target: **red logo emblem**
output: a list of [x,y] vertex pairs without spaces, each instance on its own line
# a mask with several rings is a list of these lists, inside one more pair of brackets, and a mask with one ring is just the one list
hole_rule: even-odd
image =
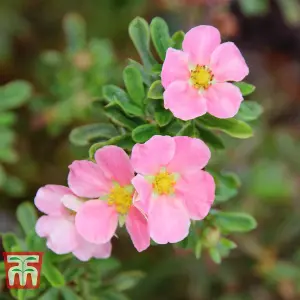
[[9,289],[37,289],[40,284],[40,275],[41,271],[42,263],[43,252],[3,252],[5,266],[6,276],[6,284]]

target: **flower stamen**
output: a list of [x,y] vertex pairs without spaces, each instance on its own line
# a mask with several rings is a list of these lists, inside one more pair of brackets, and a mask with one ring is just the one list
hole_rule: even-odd
[[161,172],[157,174],[154,178],[153,183],[152,181],[153,188],[156,193],[160,195],[164,194],[167,195],[172,194],[176,191],[174,191],[174,187],[176,183],[175,175],[173,174],[171,174],[166,171],[161,171]]
[[133,193],[132,189],[123,186],[115,185],[111,190],[109,195],[108,198],[108,205],[115,205],[116,211],[121,214],[123,215],[127,214],[130,207],[132,203]]
[[205,90],[212,84],[213,78],[214,77],[211,70],[206,66],[203,66],[197,65],[194,69],[190,71],[190,76],[191,82],[194,87],[198,89],[205,89]]

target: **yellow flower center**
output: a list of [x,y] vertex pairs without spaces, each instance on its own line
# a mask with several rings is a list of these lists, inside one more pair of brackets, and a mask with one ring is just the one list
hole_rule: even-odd
[[176,182],[174,174],[171,174],[166,171],[161,171],[161,172],[157,174],[154,178],[152,185],[155,192],[160,195],[164,194],[168,195],[174,193],[174,187]]
[[207,89],[211,84],[213,79],[213,75],[211,71],[210,71],[208,67],[204,66],[197,65],[195,68],[196,69],[191,70],[190,75],[191,81],[194,87],[198,89],[202,88],[203,89]]
[[133,194],[133,190],[130,186],[124,187],[117,185],[112,188],[112,189],[108,197],[108,205],[115,205],[116,211],[121,214],[126,215],[132,203]]

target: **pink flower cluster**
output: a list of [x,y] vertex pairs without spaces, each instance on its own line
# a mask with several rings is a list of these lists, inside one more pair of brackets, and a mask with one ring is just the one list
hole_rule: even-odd
[[[68,179],[69,187],[50,185],[40,188],[35,199],[35,204],[40,211],[46,214],[39,219],[36,225],[36,231],[39,236],[47,238],[47,247],[58,254],[73,253],[79,260],[88,260],[93,257],[105,258],[111,255],[111,240],[116,233],[118,226],[125,226],[136,249],[142,251],[149,247],[151,239],[159,244],[174,243],[181,241],[188,235],[191,220],[202,220],[208,214],[215,197],[215,185],[213,177],[203,169],[210,159],[210,149],[199,139],[182,136],[173,137],[167,136],[154,136],[143,144],[135,144],[130,158],[123,149],[116,146],[107,146],[100,149],[95,153],[95,162],[85,160],[75,161],[71,164]],[[240,81],[250,72],[240,52],[233,43],[221,43],[220,33],[216,28],[209,26],[199,26],[192,29],[185,35],[182,51],[169,48],[163,65],[161,77],[164,88],[164,108],[171,110],[175,117],[185,120],[196,118],[208,112],[218,118],[230,118],[238,112],[243,97],[239,89],[231,81]]]
[[215,193],[215,185],[212,176],[203,170],[210,157],[210,150],[201,140],[188,137],[154,136],[144,144],[135,144],[130,159],[124,150],[116,146],[107,146],[98,150],[95,155],[95,162],[85,160],[75,161],[71,164],[68,179],[69,188],[56,185],[47,185],[38,190],[35,200],[35,204],[38,209],[47,215],[40,217],[36,225],[36,231],[39,236],[47,238],[47,247],[57,254],[73,253],[78,259],[85,261],[93,257],[100,258],[109,257],[111,252],[111,240],[116,233],[117,227],[124,224],[136,249],[142,251],[149,247],[151,239],[160,244],[173,243],[179,242],[189,234],[190,220],[201,220],[207,215],[213,202]]

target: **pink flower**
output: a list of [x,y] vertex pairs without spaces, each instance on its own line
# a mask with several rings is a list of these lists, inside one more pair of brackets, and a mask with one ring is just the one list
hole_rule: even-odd
[[208,112],[218,118],[232,118],[238,111],[243,98],[239,88],[227,81],[241,81],[244,77],[248,75],[249,71],[244,59],[237,47],[232,42],[228,42],[221,44],[221,39],[219,31],[215,28],[211,26],[198,26],[186,33],[183,43],[183,51],[168,48],[161,75],[162,83],[165,89],[164,96],[164,104],[165,108],[171,110],[174,116],[183,120],[188,120],[196,118]]
[[135,205],[144,210],[148,217],[148,224],[151,238],[157,243],[162,244],[179,242],[189,234],[190,220],[202,220],[208,213],[215,198],[215,185],[213,177],[202,169],[208,162],[210,158],[210,149],[199,139],[181,136],[176,137],[162,136],[154,136],[144,144],[136,144],[133,149],[131,159],[134,169],[138,174],[132,181],[133,184],[138,194]]
[[122,226],[125,221],[126,228],[132,240],[134,245],[138,251],[144,251],[150,244],[150,239],[146,217],[132,204],[134,189],[131,183],[134,173],[128,156],[123,149],[116,146],[107,146],[98,150],[95,154],[96,163],[87,160],[79,161],[74,161],[71,165],[68,180],[71,190],[80,197],[85,198],[89,201],[75,201],[72,199],[66,204],[69,208],[77,212],[75,218],[75,224],[78,231],[84,239],[92,243],[105,243],[109,241],[115,233],[118,226],[118,221]]
[[38,219],[36,226],[36,231],[39,236],[47,238],[47,247],[54,252],[58,254],[66,254],[72,252],[79,260],[86,261],[93,257],[100,258],[108,258],[111,254],[111,243],[109,242],[102,244],[95,244],[85,241],[77,232],[75,226],[74,214],[64,206],[63,201],[70,199],[77,199],[77,197],[73,194],[69,188],[57,185],[47,185],[39,189],[35,198],[35,205],[40,211],[46,214]]

